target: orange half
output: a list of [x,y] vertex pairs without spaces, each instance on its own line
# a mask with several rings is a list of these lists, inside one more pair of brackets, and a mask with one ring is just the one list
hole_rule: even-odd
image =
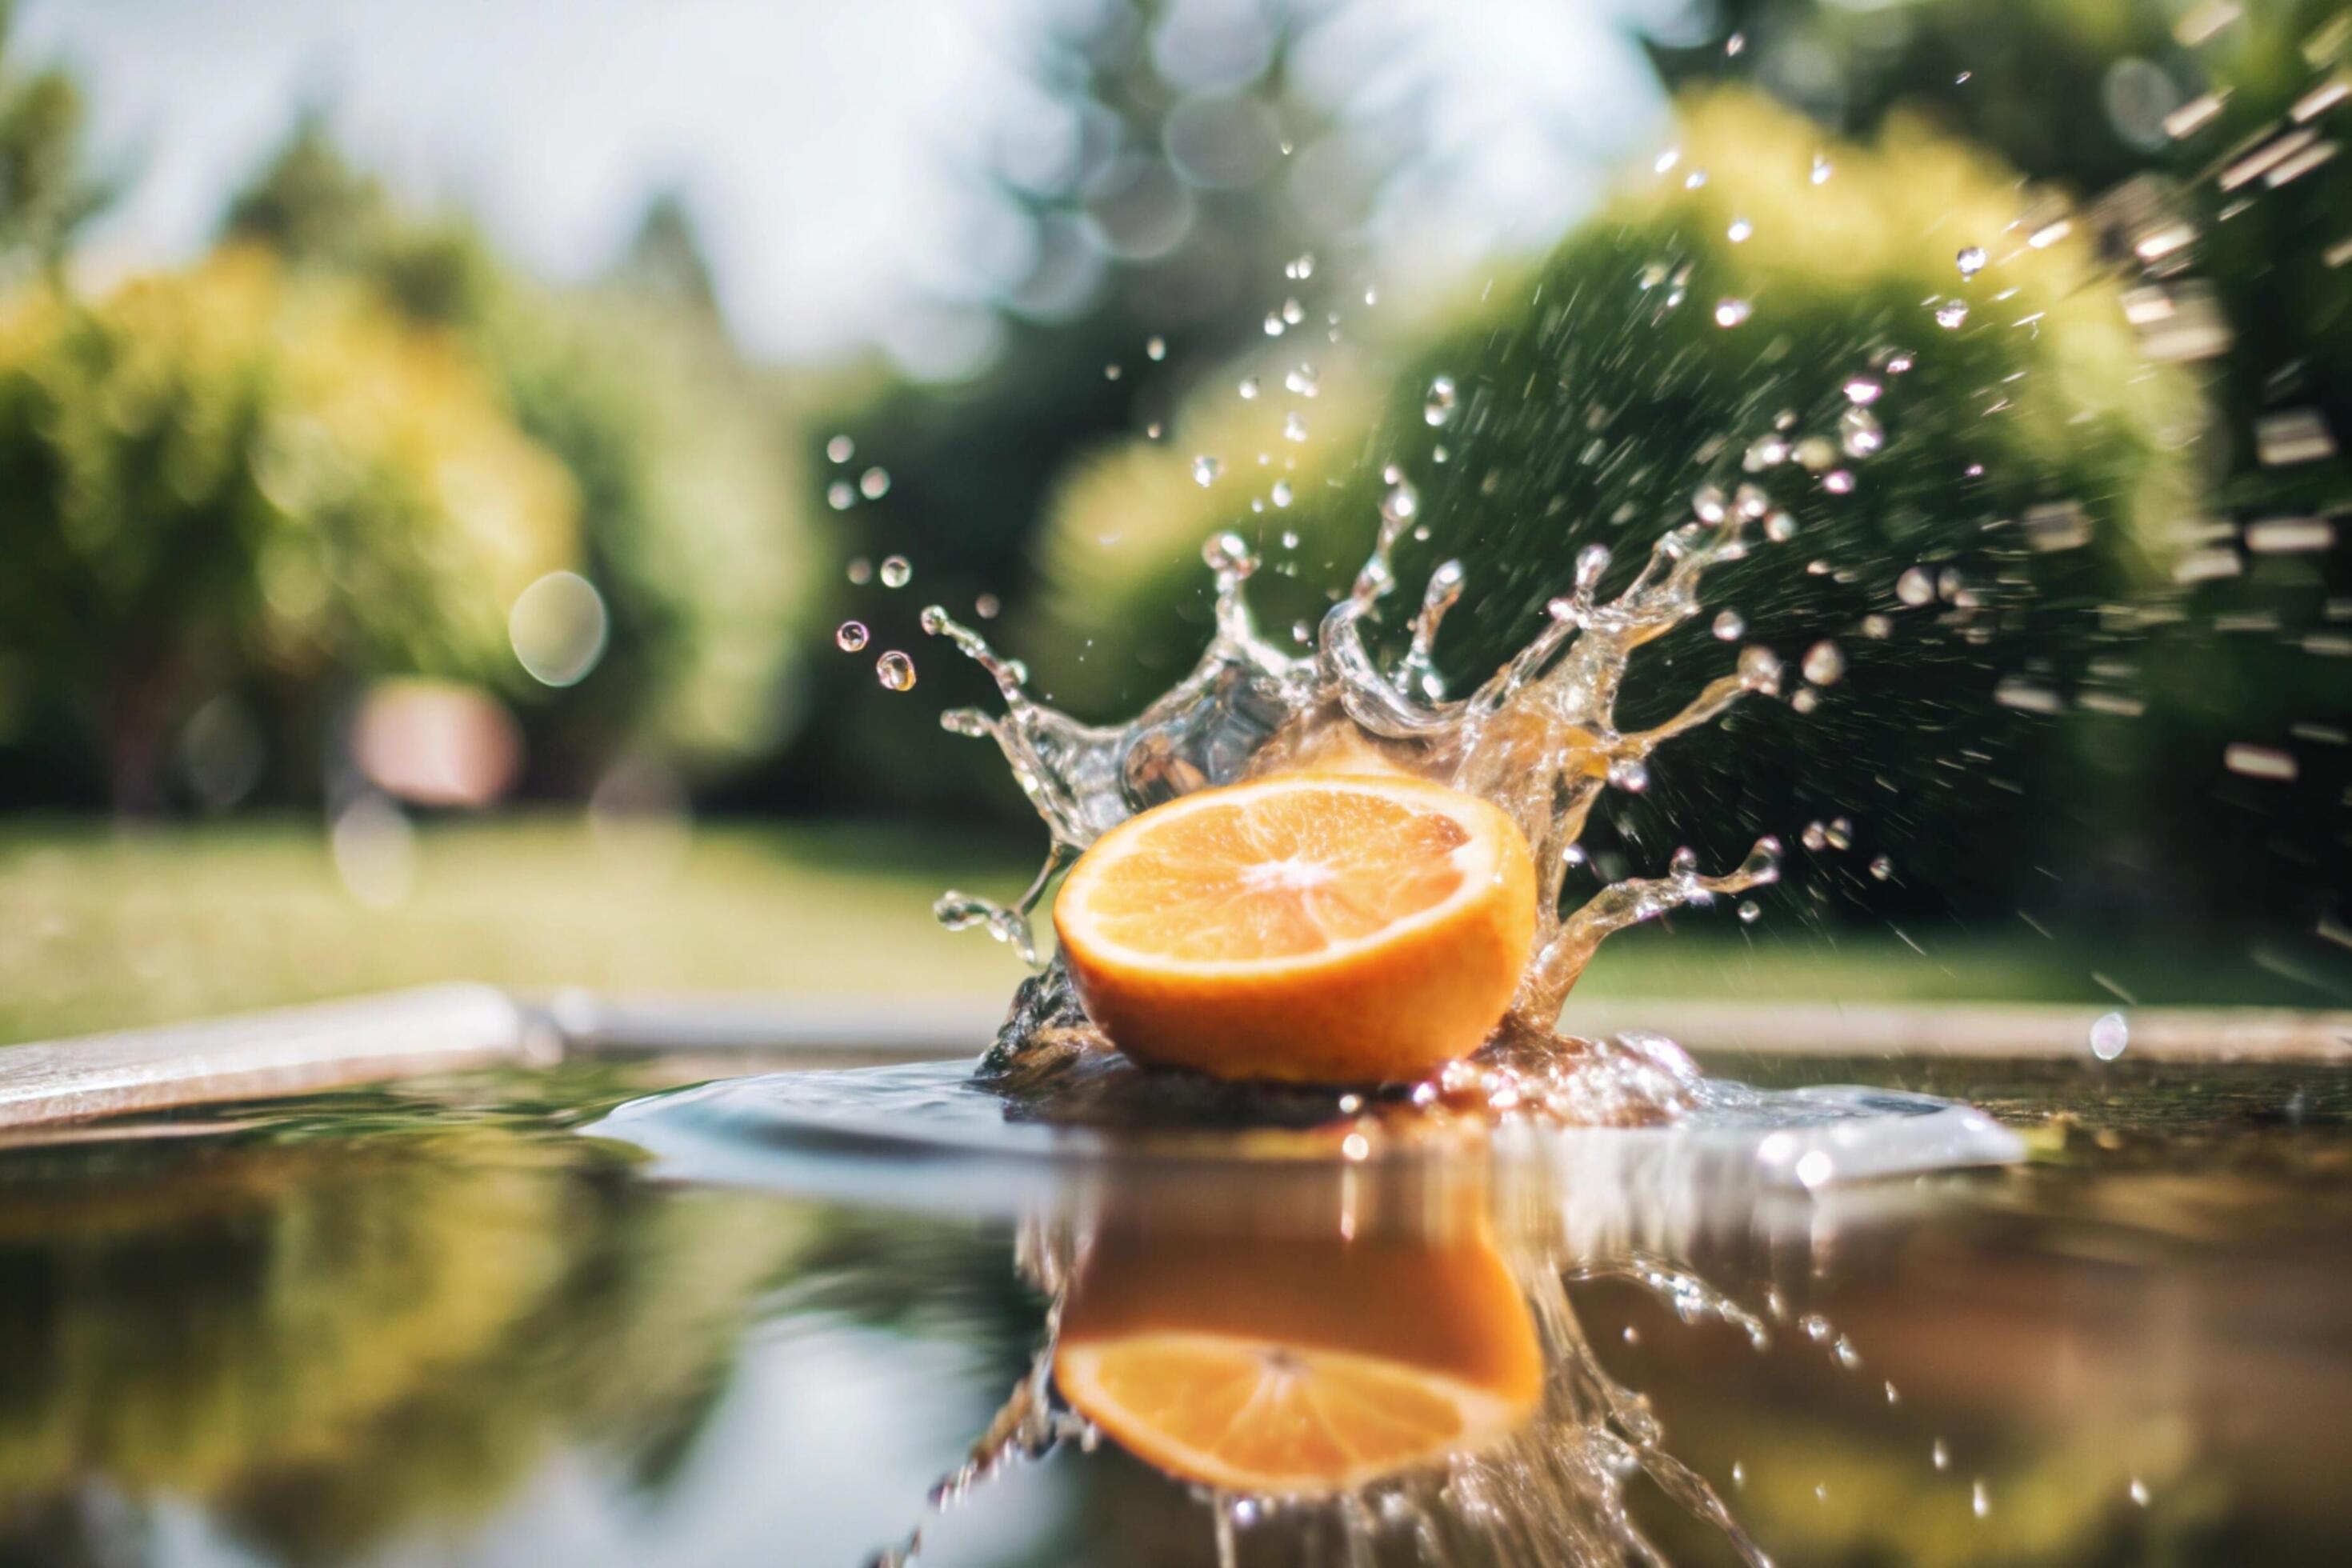
[[1335,1082],[1408,1079],[1476,1048],[1506,1011],[1534,941],[1536,894],[1532,858],[1516,825],[1486,801],[1412,777],[1299,773],[1191,795],[1133,817],[1098,839],[1065,881],[1054,914],[1062,949],[1089,1015],[1120,1049],[1140,1059],[1230,1077]]
[[1480,1237],[1439,1243],[1350,1243],[1325,1237],[1213,1238],[1135,1233],[1098,1240],[1065,1309],[1054,1372],[1064,1398],[1135,1455],[1178,1477],[1231,1489],[1273,1495],[1320,1495],[1353,1488],[1415,1466],[1490,1447],[1530,1418],[1540,1389],[1541,1361],[1531,1315],[1497,1253]]

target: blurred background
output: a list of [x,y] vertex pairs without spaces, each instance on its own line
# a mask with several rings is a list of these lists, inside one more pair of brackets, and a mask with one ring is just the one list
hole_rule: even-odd
[[995,753],[938,725],[988,684],[916,623],[937,602],[1029,662],[1045,694],[1090,720],[1128,715],[1182,673],[1208,635],[1203,538],[1235,527],[1263,551],[1261,617],[1302,625],[1355,570],[1395,467],[1419,500],[1402,576],[1460,558],[1470,586],[1436,653],[1458,690],[1517,647],[1591,542],[1631,563],[1709,487],[1763,486],[1794,535],[1724,574],[1706,615],[1644,655],[1628,717],[1665,713],[1754,642],[1816,678],[1661,754],[1647,793],[1613,795],[1590,837],[1593,877],[1658,871],[1681,843],[1721,861],[1764,831],[1798,851],[1752,922],[1706,910],[1615,945],[1585,984],[1613,993],[2342,1003],[2352,996],[2352,568],[2345,538],[2352,408],[2352,160],[2338,160],[2352,26],[2332,5],[2170,0],[875,0],[857,5],[16,0],[0,49],[0,1028],[10,1040],[455,976],[545,988],[1009,991],[1021,969],[1001,946],[931,924],[939,889],[1017,890],[1045,838]]

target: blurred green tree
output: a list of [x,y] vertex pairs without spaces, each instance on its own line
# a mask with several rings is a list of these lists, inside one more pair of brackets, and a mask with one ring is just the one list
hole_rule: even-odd
[[569,290],[533,285],[501,264],[476,226],[459,217],[419,218],[400,211],[378,182],[342,155],[321,116],[308,115],[228,208],[225,237],[269,246],[300,269],[360,279],[423,326],[450,331],[481,360],[522,429],[561,460],[579,489],[583,572],[603,595],[612,623],[608,647],[594,672],[572,689],[534,693],[522,710],[540,788],[577,790],[623,752],[650,752],[707,775],[771,750],[795,722],[810,539],[794,405],[782,378],[745,363],[729,341],[688,211],[675,194],[657,194],[607,282]]
[[70,710],[101,746],[112,798],[121,808],[152,808],[163,800],[170,742],[188,713],[216,690],[245,688],[297,732],[314,731],[339,682],[371,673],[420,671],[512,688],[518,682],[505,627],[507,606],[530,581],[573,559],[577,492],[562,468],[514,426],[468,356],[447,338],[420,331],[352,286],[289,278],[265,252],[236,247],[184,273],[138,279],[94,300],[42,282],[0,301],[0,480],[13,500],[0,528],[12,570],[0,579],[0,656],[33,692]]
[[80,225],[103,207],[109,193],[104,183],[91,176],[85,155],[85,116],[79,90],[69,74],[56,68],[23,68],[11,49],[15,13],[14,0],[0,0],[0,281],[12,281],[58,266]]

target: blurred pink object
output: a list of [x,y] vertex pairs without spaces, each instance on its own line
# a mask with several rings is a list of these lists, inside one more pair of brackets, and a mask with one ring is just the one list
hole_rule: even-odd
[[512,786],[520,771],[523,741],[512,718],[500,700],[476,687],[431,679],[405,679],[378,683],[367,694],[352,733],[352,754],[364,777],[387,795],[419,805],[478,806],[492,803]]

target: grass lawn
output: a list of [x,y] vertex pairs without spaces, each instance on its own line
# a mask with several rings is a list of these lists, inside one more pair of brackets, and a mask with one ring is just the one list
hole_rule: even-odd
[[[1008,896],[1031,868],[998,849],[856,825],[724,823],[699,826],[688,840],[598,836],[579,817],[549,816],[426,826],[419,831],[405,896],[383,908],[362,903],[343,885],[317,822],[303,819],[124,828],[100,819],[28,819],[0,826],[0,1042],[27,1039],[459,978],[534,988],[577,984],[614,991],[730,989],[883,997],[913,994],[1008,993],[1022,971],[1007,951],[979,933],[944,933],[929,918],[929,900],[947,884]],[[2091,953],[2031,933],[1911,934],[1924,953],[1885,929],[1823,932],[1768,900],[1764,920],[1743,929],[1725,910],[1698,913],[1614,941],[1584,982],[1588,994],[1756,998],[2105,1000],[2097,973],[2142,1001],[2326,1003],[2242,962],[2184,963],[2168,952]]]

